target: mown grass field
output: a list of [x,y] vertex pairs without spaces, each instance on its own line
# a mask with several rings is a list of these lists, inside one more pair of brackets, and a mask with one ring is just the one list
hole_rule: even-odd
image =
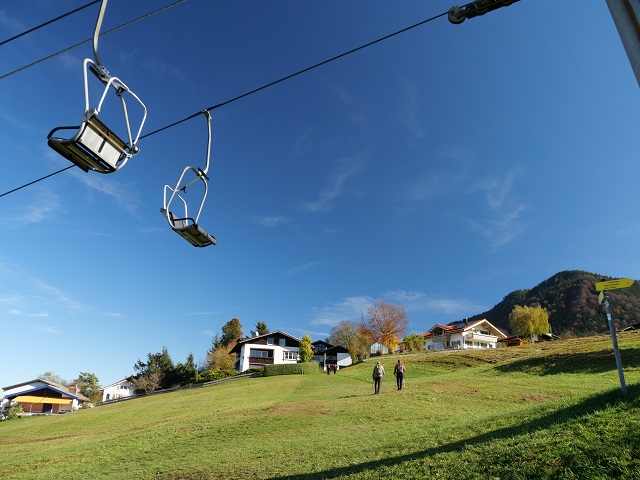
[[406,389],[398,393],[391,373],[397,357],[382,357],[387,372],[380,395],[372,395],[371,361],[343,369],[335,375],[320,374],[246,379],[209,387],[157,395],[58,416],[28,418],[0,423],[0,479],[8,479],[302,479],[492,479],[575,478],[586,479],[640,479],[640,332],[618,334],[629,396],[623,400],[609,335],[512,348],[471,352],[434,352],[402,357],[407,367]]

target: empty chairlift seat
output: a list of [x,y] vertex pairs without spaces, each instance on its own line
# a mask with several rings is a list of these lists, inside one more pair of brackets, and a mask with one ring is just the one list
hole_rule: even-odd
[[[101,122],[96,115],[92,115],[78,127],[57,127],[48,134],[48,145],[53,149],[86,172],[91,170],[101,173],[113,173],[119,168],[119,164],[128,158],[127,144]],[[78,130],[73,137],[66,139],[54,136],[55,133],[61,130]]]

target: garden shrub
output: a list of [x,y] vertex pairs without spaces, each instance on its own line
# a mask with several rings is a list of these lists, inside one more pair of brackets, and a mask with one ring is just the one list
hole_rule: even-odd
[[319,362],[315,361],[292,364],[266,365],[264,369],[264,376],[286,375],[305,374],[311,374],[320,372]]

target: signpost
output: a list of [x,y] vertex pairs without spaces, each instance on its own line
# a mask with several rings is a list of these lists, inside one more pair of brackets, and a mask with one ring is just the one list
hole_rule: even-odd
[[627,395],[627,390],[623,370],[618,344],[609,301],[608,290],[610,290],[630,287],[634,282],[630,279],[620,279],[616,280],[604,281],[595,284],[597,291],[601,292],[599,298],[601,304],[603,297],[606,310],[607,318],[611,334],[614,351],[622,392],[625,398]]

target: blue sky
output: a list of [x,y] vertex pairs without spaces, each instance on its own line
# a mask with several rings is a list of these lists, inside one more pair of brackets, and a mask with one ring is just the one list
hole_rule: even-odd
[[[217,246],[195,249],[169,229],[160,212],[163,185],[175,183],[185,164],[204,165],[206,126],[202,116],[140,140],[140,153],[112,176],[83,172],[76,168],[0,198],[3,220],[0,224],[0,387],[28,380],[48,370],[70,380],[82,371],[95,373],[104,386],[131,374],[136,360],[166,347],[176,363],[191,353],[202,362],[213,336],[230,319],[238,316],[247,335],[258,321],[298,337],[325,338],[339,320],[357,320],[379,299],[406,307],[412,333],[483,312],[514,290],[532,287],[559,271],[577,269],[615,277],[638,278],[640,263],[636,250],[640,233],[634,201],[640,170],[637,156],[638,86],[604,0],[526,0],[455,26],[444,17],[214,110],[209,195],[199,223],[219,240]],[[142,98],[149,112],[143,135],[334,56],[444,12],[454,4],[447,0],[387,2],[372,0],[307,2],[246,0],[234,2],[191,0],[100,39],[99,49],[104,65]],[[0,94],[0,146],[3,157],[0,194],[71,164],[47,146],[45,137],[53,127],[78,124],[83,112],[82,60],[93,53],[90,43],[3,79]],[[98,4],[0,47],[2,75],[91,37],[98,9]],[[27,0],[0,7],[0,41],[88,2]],[[109,1],[103,31],[172,3]],[[104,119],[120,108],[115,103],[105,106]]]

